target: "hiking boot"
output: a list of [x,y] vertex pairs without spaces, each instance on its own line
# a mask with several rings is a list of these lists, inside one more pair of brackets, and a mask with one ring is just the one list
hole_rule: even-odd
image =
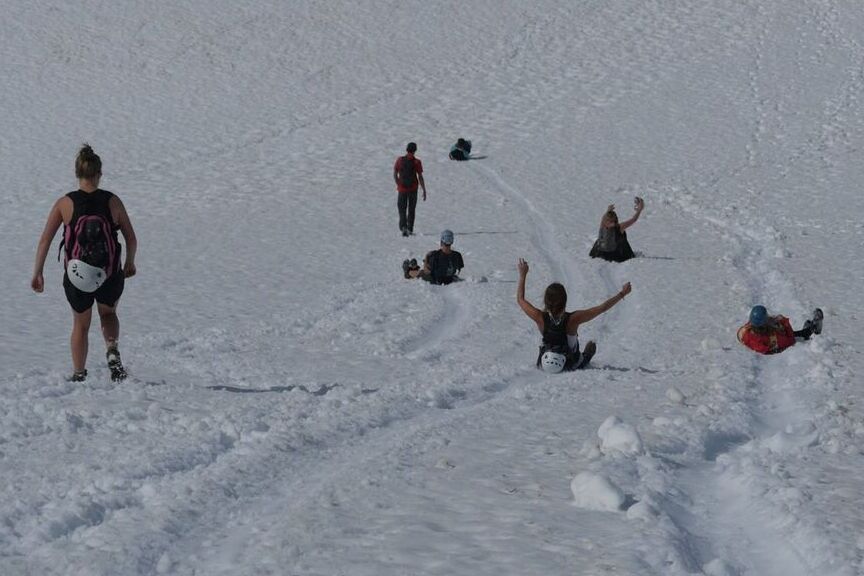
[[586,345],[579,362],[578,368],[585,368],[591,360],[595,354],[597,349],[595,341],[589,341]]
[[402,268],[405,280],[410,278],[410,274],[409,273],[411,269],[410,265],[410,261],[406,259],[407,260],[404,260],[402,264]]
[[409,236],[409,232],[407,228],[403,228],[401,229],[402,235],[403,237],[407,237]]
[[108,348],[106,355],[112,381],[123,381],[127,376],[127,374],[121,360],[119,352],[116,346],[113,346]]
[[820,308],[816,308],[813,314],[812,325],[813,329],[813,333],[818,335],[821,334],[822,328],[822,323],[824,316],[823,312]]
[[88,374],[86,368],[85,370],[73,372],[74,373],[70,376],[65,379],[70,382],[82,382],[86,380]]

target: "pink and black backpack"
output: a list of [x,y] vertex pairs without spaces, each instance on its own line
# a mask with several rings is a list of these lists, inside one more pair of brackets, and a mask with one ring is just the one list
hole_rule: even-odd
[[65,257],[64,266],[69,274],[71,268],[82,262],[88,266],[100,269],[105,276],[97,283],[100,285],[120,269],[120,257],[121,249],[117,236],[117,228],[113,222],[109,205],[110,200],[114,195],[110,192],[99,189],[91,193],[86,193],[80,190],[66,194],[73,202],[73,214],[69,224],[65,226],[61,246],[65,247]]

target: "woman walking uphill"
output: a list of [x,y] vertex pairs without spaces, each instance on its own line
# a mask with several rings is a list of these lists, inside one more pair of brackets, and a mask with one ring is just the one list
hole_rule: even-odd
[[[71,348],[73,367],[72,381],[83,381],[87,378],[86,361],[88,350],[88,334],[91,322],[93,303],[97,303],[102,332],[107,348],[106,356],[113,381],[122,380],[127,376],[118,351],[119,325],[116,309],[123,291],[125,279],[136,274],[135,260],[137,241],[130,219],[121,200],[111,192],[99,188],[102,171],[101,158],[86,144],[80,149],[75,162],[75,172],[79,182],[79,189],[63,196],[56,201],[50,212],[38,245],[31,287],[38,294],[44,290],[43,267],[52,241],[59,227],[63,224],[64,275],[63,284],[66,297],[73,311],[73,325],[71,337]],[[123,236],[126,246],[125,263],[120,267],[121,249],[117,235],[118,230]]]

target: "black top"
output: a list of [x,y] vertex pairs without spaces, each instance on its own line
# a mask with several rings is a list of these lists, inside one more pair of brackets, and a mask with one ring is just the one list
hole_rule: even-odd
[[621,229],[619,224],[611,228],[600,228],[598,238],[593,245],[589,255],[594,258],[599,257],[609,261],[622,262],[634,257],[636,257],[628,241],[626,232]]
[[[119,270],[120,266],[120,246],[117,234],[117,227],[111,214],[110,201],[114,196],[110,191],[99,189],[89,193],[79,189],[65,195],[73,201],[73,213],[70,221],[64,230],[64,247],[66,251],[67,260],[72,257],[71,250],[76,241],[75,232],[78,221],[82,216],[102,216],[110,228],[111,242],[113,239],[114,255],[113,267],[114,271]],[[100,258],[94,256],[96,261],[88,262],[94,265],[101,265]],[[79,242],[84,243],[86,239],[82,238]]]
[[464,266],[462,255],[458,251],[452,250],[447,255],[440,249],[427,253],[426,260],[430,270],[429,277],[429,281],[436,284],[448,284],[454,281],[458,273]]
[[567,330],[567,324],[571,314],[565,311],[558,320],[553,319],[550,313],[543,311],[543,346],[547,349],[563,352],[570,352]]

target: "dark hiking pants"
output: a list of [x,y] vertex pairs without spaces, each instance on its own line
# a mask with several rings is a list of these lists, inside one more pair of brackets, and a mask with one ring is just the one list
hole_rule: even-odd
[[397,203],[399,214],[399,227],[401,231],[407,230],[413,233],[413,229],[415,216],[415,211],[417,202],[418,190],[410,192],[402,192],[398,193],[398,199]]

